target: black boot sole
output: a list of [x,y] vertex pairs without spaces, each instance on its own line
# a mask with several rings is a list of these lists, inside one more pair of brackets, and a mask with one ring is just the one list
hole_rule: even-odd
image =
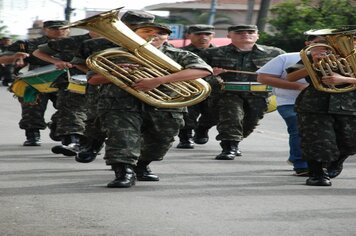
[[60,145],[52,147],[51,151],[55,154],[63,154],[65,156],[76,156],[77,154],[77,153],[64,147]]

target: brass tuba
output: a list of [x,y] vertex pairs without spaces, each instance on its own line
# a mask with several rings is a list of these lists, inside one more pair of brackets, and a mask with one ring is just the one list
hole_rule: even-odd
[[[344,76],[356,78],[356,51],[353,42],[353,38],[356,32],[356,27],[346,26],[336,29],[331,29],[311,30],[304,33],[307,35],[324,36],[327,43],[318,43],[310,45],[303,49],[300,53],[301,58],[315,88],[320,91],[332,93],[339,93],[351,91],[356,89],[356,84],[327,85],[320,80],[322,76],[330,75],[334,72],[338,73]],[[309,55],[311,49],[316,47],[325,47],[329,53],[322,59],[315,63],[314,63]]]
[[[146,92],[135,90],[132,86],[138,78],[153,78],[170,74],[183,70],[180,65],[140,37],[118,19],[118,14],[121,8],[117,8],[73,23],[63,27],[76,27],[86,29],[94,32],[119,45],[128,50],[129,52],[113,48],[97,52],[87,58],[86,63],[89,68],[105,77],[119,87],[147,104],[160,108],[173,108],[189,106],[196,104],[206,99],[210,93],[211,89],[208,83],[202,79],[200,79],[163,84],[158,88]],[[130,67],[125,64],[121,65],[115,62],[116,58],[126,58],[137,66]]]

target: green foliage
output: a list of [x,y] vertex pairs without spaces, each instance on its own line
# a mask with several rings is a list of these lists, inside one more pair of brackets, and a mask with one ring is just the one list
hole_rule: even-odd
[[261,32],[259,43],[269,45],[276,46],[290,52],[295,51],[299,51],[304,45],[305,37],[302,32],[312,29],[333,28],[342,25],[354,25],[356,21],[356,7],[352,5],[353,0],[289,0],[275,5],[270,9],[272,16],[268,22],[273,28],[268,29],[272,34]]

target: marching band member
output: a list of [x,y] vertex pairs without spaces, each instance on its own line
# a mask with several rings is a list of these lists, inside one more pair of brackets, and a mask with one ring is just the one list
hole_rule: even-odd
[[[204,144],[208,142],[208,132],[211,127],[215,125],[215,122],[211,121],[208,110],[208,100],[206,99],[198,104],[188,107],[188,113],[185,113],[184,116],[185,125],[180,131],[178,135],[179,139],[179,143],[176,148],[194,148],[194,143],[200,144]],[[215,34],[214,29],[215,29],[213,25],[196,24],[188,27],[187,32],[187,39],[190,39],[191,43],[181,49],[190,51],[196,54],[207,48],[215,47],[211,42]],[[193,129],[194,131],[194,137],[193,134]]]
[[[287,80],[292,81],[296,81],[305,76],[310,85],[300,93],[296,101],[296,109],[301,140],[302,154],[302,158],[308,162],[310,173],[309,177],[306,181],[306,185],[315,186],[331,186],[331,178],[337,177],[343,169],[343,162],[350,156],[356,154],[356,144],[355,140],[356,134],[356,90],[334,93],[320,91],[314,87],[311,79],[308,75],[308,71],[304,68],[288,73]],[[347,77],[335,72],[320,78],[323,83],[331,85],[356,84],[356,79],[354,75]],[[310,55],[312,63],[317,63],[329,53],[329,50],[323,46],[319,46],[310,49]]]
[[[98,105],[99,116],[101,124],[107,135],[105,150],[105,156],[106,164],[111,166],[115,173],[115,179],[106,186],[112,188],[117,188],[130,187],[135,185],[136,178],[141,181],[158,181],[159,177],[150,171],[149,164],[153,161],[158,161],[162,160],[174,141],[174,137],[178,134],[179,129],[183,126],[183,113],[184,108],[179,108],[161,109],[148,105],[112,83],[102,76],[98,74],[91,75],[88,83],[97,84],[101,84]],[[135,33],[146,40],[151,40],[154,47],[158,48],[163,52],[185,68],[178,72],[166,76],[140,80],[133,87],[138,90],[148,91],[159,86],[163,83],[167,83],[176,81],[189,80],[204,77],[212,73],[212,68],[194,54],[190,52],[164,45],[171,31],[167,26],[154,23],[143,23],[137,25],[134,29]],[[90,56],[94,52],[108,48],[118,46],[113,43],[97,40],[92,40],[90,45],[89,41],[85,48],[83,58]],[[127,59],[119,63],[131,63]]]
[[[40,134],[40,130],[46,129],[47,125],[44,119],[44,114],[47,107],[48,101],[51,100],[55,108],[56,98],[56,92],[52,93],[39,93],[37,96],[37,103],[27,103],[21,98],[19,98],[21,105],[22,110],[21,119],[19,123],[20,128],[25,130],[26,140],[23,144],[25,146],[41,146]],[[68,36],[70,31],[67,29],[60,29],[60,27],[68,23],[65,21],[45,21],[43,24],[43,30],[44,36],[34,39],[23,41],[17,41],[8,47],[8,51],[14,54],[18,52],[28,53],[30,56],[25,58],[24,61],[29,64],[29,71],[49,64],[48,62],[43,61],[32,55],[39,45],[46,43],[52,39],[56,39],[63,38]]]
[[[258,124],[258,121],[263,118],[264,113],[267,109],[267,102],[268,92],[236,91],[214,91],[213,87],[210,104],[211,105],[210,112],[214,115],[219,116],[215,119],[218,120],[217,126],[218,134],[216,139],[221,141],[222,153],[215,157],[218,160],[232,160],[237,156],[242,156],[241,152],[238,147],[239,143],[245,138],[250,135]],[[218,76],[225,82],[239,81],[246,82],[256,82],[257,75],[253,73],[271,59],[285,52],[279,48],[256,44],[259,37],[257,26],[253,25],[236,25],[228,28],[228,38],[232,39],[230,45],[219,47],[206,49],[199,54],[206,62],[214,68],[214,75]],[[231,72],[223,73],[227,70],[231,70],[246,71],[251,73],[242,73]]]

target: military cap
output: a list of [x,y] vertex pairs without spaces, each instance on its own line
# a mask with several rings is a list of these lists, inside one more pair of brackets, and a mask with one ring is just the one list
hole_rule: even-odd
[[12,38],[8,36],[4,36],[0,39],[3,40],[8,40]]
[[187,33],[195,33],[193,34],[198,33],[214,33],[215,28],[213,27],[215,26],[202,24],[197,24],[195,25],[190,25],[187,30]]
[[130,25],[134,25],[142,23],[151,23],[154,21],[155,17],[155,16],[147,12],[139,10],[131,11],[132,10],[125,12],[122,16],[120,20],[124,23]]
[[67,21],[57,20],[55,21],[47,21],[43,22],[43,27],[46,28],[58,28],[66,25],[70,22]]
[[140,23],[142,24],[138,24],[132,29],[135,30],[140,28],[151,27],[158,28],[163,30],[169,34],[173,33],[172,32],[170,28],[166,25],[157,23]]
[[243,31],[258,31],[258,29],[256,25],[247,25],[239,24],[241,25],[236,25],[228,27],[228,32],[232,31],[236,32]]

